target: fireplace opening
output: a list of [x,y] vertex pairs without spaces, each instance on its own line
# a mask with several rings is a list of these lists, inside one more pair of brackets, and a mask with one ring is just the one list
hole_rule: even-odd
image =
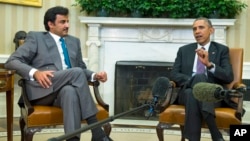
[[[153,97],[151,91],[154,83],[157,78],[163,76],[169,77],[173,64],[172,62],[161,62],[139,61],[117,61],[115,67],[115,103],[114,110],[115,114],[123,113],[148,103],[151,102]],[[150,109],[146,107],[146,108],[133,113],[122,117],[124,119],[133,119],[137,120],[146,119],[145,112]],[[149,118],[151,120],[156,120],[158,115],[154,115]]]

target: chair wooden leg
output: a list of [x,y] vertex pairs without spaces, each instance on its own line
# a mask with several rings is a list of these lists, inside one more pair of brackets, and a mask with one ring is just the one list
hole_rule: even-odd
[[110,136],[111,131],[111,127],[110,123],[107,123],[103,125],[104,131],[107,136]]
[[184,132],[184,126],[182,125],[180,125],[181,133],[181,141],[185,141],[184,134],[183,136]]
[[24,135],[25,141],[33,141],[33,137],[36,132],[40,132],[41,130],[42,129],[38,127],[32,128],[27,128],[26,126],[24,134],[25,133],[25,135]]
[[24,141],[24,131],[25,123],[23,118],[21,116],[19,119],[19,124],[21,135],[21,141]]
[[158,138],[159,141],[164,141],[163,131],[164,129],[162,127],[161,123],[159,122],[156,128],[156,130]]

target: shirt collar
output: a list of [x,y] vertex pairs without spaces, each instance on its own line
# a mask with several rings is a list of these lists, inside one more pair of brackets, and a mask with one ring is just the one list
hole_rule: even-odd
[[199,43],[197,47],[198,48],[204,47],[206,51],[207,50],[208,52],[211,42],[209,42],[204,46],[201,46]]
[[53,33],[49,32],[49,33],[53,38],[57,43],[61,37]]

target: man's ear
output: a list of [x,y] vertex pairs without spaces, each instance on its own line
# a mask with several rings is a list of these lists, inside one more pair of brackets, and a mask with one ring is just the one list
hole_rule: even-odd
[[54,24],[54,23],[50,21],[48,21],[48,25],[50,28],[55,25]]
[[210,29],[210,34],[213,34],[215,29],[212,27]]

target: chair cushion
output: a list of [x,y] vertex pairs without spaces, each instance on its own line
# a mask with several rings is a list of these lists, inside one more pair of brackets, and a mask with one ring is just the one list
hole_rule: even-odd
[[[165,109],[166,110],[159,114],[159,122],[164,123],[171,124],[175,124],[184,125],[185,115],[185,107],[182,105],[170,105],[169,107]],[[229,129],[230,125],[233,124],[241,124],[241,121],[235,117],[235,114],[236,110],[231,108],[217,108],[215,109],[216,117],[216,123],[219,129]],[[203,127],[208,127],[204,124],[203,122]]]
[[166,111],[161,112],[159,115],[159,122],[174,124],[177,124],[184,125],[185,113],[185,107],[182,105],[170,105],[169,107],[164,110]]
[[[47,126],[62,125],[63,123],[63,114],[61,108],[53,106],[33,106],[34,108],[34,112],[31,114],[29,116],[27,115],[27,111],[23,108],[21,110],[21,116],[25,119],[27,119],[27,121],[25,121],[27,126],[29,127],[42,126]],[[96,104],[98,110],[97,117],[98,120],[102,120],[109,117],[109,113],[102,107],[100,105]],[[84,120],[83,122],[85,122]]]

